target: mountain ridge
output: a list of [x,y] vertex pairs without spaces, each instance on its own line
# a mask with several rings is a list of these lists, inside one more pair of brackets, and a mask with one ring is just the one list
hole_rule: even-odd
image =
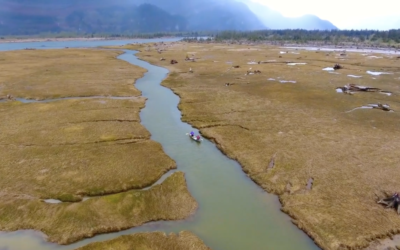
[[[187,18],[189,23],[188,28],[194,30],[209,30],[211,26],[211,30],[221,30],[221,26],[226,29],[247,30],[265,29],[266,28],[255,14],[250,10],[246,4],[233,0],[174,0],[174,5],[167,1],[163,0],[135,0],[141,3],[149,3],[158,6],[163,9],[172,14],[175,14],[183,16]],[[200,20],[206,23],[206,25],[200,24]]]
[[271,9],[265,5],[248,0],[237,0],[247,5],[250,10],[263,22],[263,24],[271,29],[301,29],[312,30],[316,29],[321,30],[334,30],[339,29],[329,21],[320,19],[318,16],[309,14],[298,17],[291,18],[289,17],[285,17],[280,13]]
[[172,3],[158,0],[118,0],[114,1],[100,0],[87,0],[83,1],[75,0],[37,0],[33,1],[21,0],[0,0],[0,35],[31,35],[46,32],[76,32],[95,33],[108,32],[120,33],[160,32],[214,30],[246,30],[265,29],[265,27],[257,17],[244,4],[231,0],[221,0],[217,1],[207,0],[176,0]]
[[264,5],[247,0],[175,0],[171,1],[159,0],[65,0],[0,0],[0,35],[33,35],[43,33],[57,33],[61,32],[84,33],[111,33],[116,34],[166,32],[211,31],[234,30],[243,31],[268,29],[319,29],[323,30],[338,29],[334,25],[313,15],[307,15],[297,18],[288,18]]

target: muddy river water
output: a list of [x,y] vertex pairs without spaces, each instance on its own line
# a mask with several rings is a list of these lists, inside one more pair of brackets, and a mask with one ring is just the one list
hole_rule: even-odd
[[[169,232],[178,232],[182,230],[189,230],[196,234],[210,247],[214,250],[238,250],[285,249],[308,250],[319,249],[308,236],[291,223],[290,218],[280,211],[280,205],[277,197],[267,193],[250,180],[243,172],[239,164],[223,155],[214,144],[207,140],[198,143],[191,140],[186,134],[192,130],[198,133],[190,125],[181,121],[181,114],[177,107],[180,99],[170,90],[160,85],[161,81],[167,76],[168,70],[137,59],[134,51],[127,51],[118,58],[148,70],[144,76],[134,84],[141,91],[143,96],[147,98],[146,107],[140,112],[141,122],[151,133],[151,139],[161,143],[165,152],[177,163],[178,171],[183,171],[186,177],[188,188],[199,204],[199,210],[188,219],[180,221],[163,221],[149,223],[139,227],[115,233],[104,234],[80,241],[74,244],[63,246],[46,242],[44,234],[31,230],[22,230],[14,232],[0,232],[0,250],[29,250],[33,249],[50,250],[61,250],[74,249],[92,242],[112,239],[122,235],[140,232],[160,231]],[[0,50],[10,50],[28,48],[94,47],[102,45],[120,45],[133,42],[132,41],[56,42],[24,43],[7,45],[0,43]],[[141,40],[135,42],[156,42],[162,40]]]

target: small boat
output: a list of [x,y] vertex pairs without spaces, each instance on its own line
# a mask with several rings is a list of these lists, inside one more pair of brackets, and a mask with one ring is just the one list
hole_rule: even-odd
[[197,136],[193,135],[193,137],[191,134],[187,133],[188,136],[193,140],[197,142],[201,142],[203,140],[199,135]]

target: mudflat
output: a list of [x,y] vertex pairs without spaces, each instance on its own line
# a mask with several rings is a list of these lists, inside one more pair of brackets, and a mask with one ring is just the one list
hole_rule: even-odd
[[[175,162],[164,153],[160,144],[150,139],[150,134],[140,123],[139,111],[145,104],[145,99],[140,97],[140,92],[132,85],[136,79],[142,76],[145,70],[117,59],[121,51],[80,49],[66,49],[62,50],[32,50],[0,52],[0,95],[5,98],[0,102],[1,130],[0,143],[0,231],[12,231],[22,229],[33,229],[42,231],[49,236],[47,240],[61,244],[68,244],[96,234],[120,230],[143,224],[148,221],[184,219],[195,211],[197,204],[187,189],[184,174],[180,172],[174,173],[162,183],[145,190],[141,190],[156,182],[163,174],[176,167]],[[17,98],[25,98],[49,101],[42,103],[23,103]],[[46,203],[47,199],[58,200],[57,204]],[[53,98],[71,97],[71,99],[53,100]],[[113,99],[121,96],[128,97],[127,99]],[[76,97],[94,97],[89,99],[80,99]]]
[[[177,42],[127,46],[125,48],[140,49],[139,57],[154,64],[169,68],[171,72],[163,84],[181,97],[179,107],[182,112],[182,119],[198,128],[204,136],[214,141],[225,154],[241,163],[244,170],[255,182],[266,190],[279,195],[283,211],[289,214],[297,226],[306,232],[324,249],[351,249],[367,247],[375,240],[399,233],[400,217],[394,210],[384,208],[376,202],[377,198],[400,190],[398,164],[400,156],[400,132],[398,128],[400,107],[400,58],[395,55],[364,53],[311,51],[264,46],[194,43]],[[341,69],[333,70],[334,64],[340,64]],[[359,90],[366,87],[371,91]],[[386,112],[382,107],[390,107]]]

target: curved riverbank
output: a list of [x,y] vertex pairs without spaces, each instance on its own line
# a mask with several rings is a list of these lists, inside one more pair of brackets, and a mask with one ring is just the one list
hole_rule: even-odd
[[[136,48],[144,51],[139,55],[142,59],[167,68],[173,73],[162,83],[182,98],[179,107],[183,114],[182,119],[200,130],[205,137],[212,138],[228,156],[240,162],[245,172],[264,189],[279,195],[283,206],[282,210],[291,215],[296,225],[306,231],[323,249],[336,249],[340,247],[361,248],[391,231],[395,232],[400,219],[393,211],[385,210],[375,202],[376,194],[382,190],[398,190],[399,186],[390,176],[398,175],[394,171],[398,157],[397,151],[387,151],[375,145],[384,145],[398,149],[398,144],[393,135],[398,133],[396,128],[398,114],[364,110],[348,114],[346,110],[359,106],[360,102],[370,103],[375,102],[388,103],[394,110],[399,109],[397,82],[400,71],[396,63],[398,59],[392,55],[372,56],[365,54],[348,52],[345,56],[338,52],[298,51],[294,49],[284,53],[277,47],[228,45],[224,44],[180,43],[166,48],[162,45],[151,47]],[[393,96],[384,96],[377,93],[360,93],[353,96],[335,93],[334,88],[345,84],[349,81],[390,91]],[[306,65],[266,64],[253,64],[254,60],[263,62],[265,57],[281,62],[306,62]],[[338,62],[344,67],[336,76],[321,70]],[[376,71],[393,72],[393,75],[370,76],[365,72]],[[292,84],[283,84],[278,81],[268,81],[269,78],[297,81]],[[355,71],[362,79],[348,79]],[[349,130],[363,136],[349,136]],[[391,220],[390,224],[381,224],[381,220]],[[258,74],[249,74],[248,70],[262,72]],[[163,60],[157,52],[161,47]],[[177,60],[177,64],[171,64],[170,60]]]
[[109,249],[128,250],[135,249],[158,250],[163,250],[167,249],[176,250],[212,250],[205,245],[198,237],[187,231],[183,231],[178,234],[171,234],[167,235],[161,232],[143,233],[139,233],[131,235],[122,236],[110,241],[93,243],[76,250],[98,250]]
[[[213,249],[258,249],[268,247],[274,247],[282,249],[318,249],[312,241],[302,232],[292,225],[290,218],[279,211],[280,206],[276,196],[268,194],[256,185],[243,173],[239,164],[229,159],[218,150],[215,145],[206,140],[199,144],[190,140],[185,134],[194,128],[182,122],[180,112],[177,108],[180,99],[168,89],[160,86],[160,82],[164,79],[168,71],[162,68],[151,65],[132,56],[132,51],[118,57],[148,70],[144,77],[138,80],[135,85],[147,99],[145,108],[141,109],[140,118],[143,125],[150,131],[152,140],[159,142],[163,146],[163,150],[177,163],[178,170],[185,172],[188,187],[190,192],[199,204],[199,208],[195,215],[184,221],[154,222],[135,228],[117,233],[99,235],[68,246],[60,246],[45,242],[36,236],[24,231],[12,233],[15,237],[7,237],[16,240],[23,238],[26,243],[39,249],[73,249],[91,242],[107,240],[122,235],[150,231],[179,232],[183,230],[190,230],[200,237],[209,246]],[[7,235],[0,235],[0,242],[4,241]],[[20,247],[14,249],[24,249]]]
[[[147,79],[139,79],[135,85],[147,99],[146,106],[141,113],[142,124],[151,132],[153,140],[160,142],[168,155],[177,162],[178,170],[185,171],[189,190],[199,203],[199,209],[193,217],[188,220],[179,222],[152,223],[147,226],[132,229],[116,235],[145,231],[161,230],[165,232],[178,232],[182,230],[189,230],[199,236],[211,249],[259,249],[265,247],[279,247],[283,249],[318,249],[306,235],[294,227],[288,217],[279,211],[279,203],[276,196],[266,193],[251,181],[245,173],[243,173],[239,164],[223,155],[214,144],[205,139],[200,145],[190,140],[185,133],[194,130],[191,126],[181,121],[181,114],[179,108],[180,98],[167,88],[160,86],[160,82],[167,76],[168,71],[131,56],[132,51],[120,56],[119,58],[149,70],[146,74]],[[285,241],[289,236],[291,241]],[[246,237],[241,236],[246,232]]]
[[[47,50],[2,52],[1,68],[8,72],[1,75],[0,95],[9,95],[8,101],[0,103],[0,108],[2,119],[0,141],[0,175],[0,230],[9,231],[21,230],[14,233],[1,233],[0,248],[15,249],[44,249],[28,241],[15,240],[9,243],[7,235],[14,234],[31,235],[22,229],[31,229],[43,232],[47,241],[63,244],[69,244],[98,234],[119,231],[156,220],[177,220],[186,218],[195,212],[197,205],[187,188],[183,172],[169,171],[177,168],[175,162],[164,153],[160,144],[151,140],[150,134],[140,123],[140,111],[145,105],[145,98],[139,97],[140,93],[133,85],[134,80],[144,74],[145,70],[115,59],[122,52],[98,50]],[[32,99],[17,98],[25,95]],[[77,93],[85,97],[72,97]],[[19,74],[22,67],[25,74]],[[122,96],[112,96],[120,92]],[[94,83],[99,84],[97,89]]]

